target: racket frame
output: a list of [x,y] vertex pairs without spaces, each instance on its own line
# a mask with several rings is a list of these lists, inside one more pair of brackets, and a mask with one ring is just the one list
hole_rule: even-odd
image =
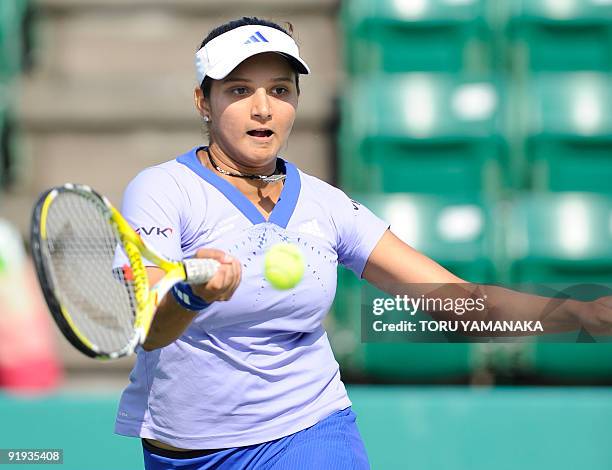
[[[42,290],[54,320],[68,341],[77,349],[89,357],[103,360],[120,358],[132,354],[138,345],[144,343],[150,329],[156,309],[162,299],[177,282],[186,281],[187,276],[184,262],[168,260],[144,242],[107,198],[85,185],[66,184],[48,190],[41,195],[33,211],[31,231],[31,250]],[[47,240],[46,224],[49,208],[54,199],[63,192],[79,193],[91,199],[96,199],[102,203],[105,216],[115,229],[132,269],[136,304],[134,323],[134,336],[124,347],[117,351],[102,351],[79,331],[71,315],[59,301],[54,291],[52,281],[41,253],[41,244]],[[166,272],[163,278],[153,286],[149,286],[149,282],[143,256]]]

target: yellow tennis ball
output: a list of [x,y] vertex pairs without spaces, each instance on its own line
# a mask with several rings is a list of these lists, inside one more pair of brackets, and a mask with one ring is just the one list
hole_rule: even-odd
[[289,243],[278,243],[270,248],[265,256],[265,266],[264,273],[266,278],[274,288],[281,290],[285,290],[293,288],[301,281],[305,269],[303,256],[299,249],[296,245]]

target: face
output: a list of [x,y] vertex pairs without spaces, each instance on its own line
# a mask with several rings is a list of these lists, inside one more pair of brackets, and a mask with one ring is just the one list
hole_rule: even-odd
[[249,167],[262,167],[275,159],[286,142],[292,129],[298,102],[298,95],[295,80],[295,72],[286,59],[277,53],[266,53],[256,55],[244,61],[224,79],[213,81],[209,100],[205,100],[200,90],[196,89],[196,103],[201,114],[209,116],[211,140],[230,158],[242,165]]

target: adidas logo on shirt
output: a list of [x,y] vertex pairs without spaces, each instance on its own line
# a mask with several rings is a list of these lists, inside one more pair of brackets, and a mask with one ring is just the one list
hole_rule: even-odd
[[324,235],[320,228],[318,223],[316,219],[313,219],[309,221],[302,224],[297,228],[299,232],[308,234],[316,236],[324,239]]
[[263,35],[263,34],[258,31],[257,32],[248,38],[244,43],[244,44],[248,44],[260,42],[269,42]]

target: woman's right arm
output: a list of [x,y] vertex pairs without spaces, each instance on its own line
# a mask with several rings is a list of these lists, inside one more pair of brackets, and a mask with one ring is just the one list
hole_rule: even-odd
[[[149,351],[167,346],[180,337],[190,324],[197,314],[180,306],[175,300],[173,295],[168,294],[161,301],[156,312],[148,335],[143,345],[144,350]],[[219,250],[211,249],[200,249],[196,254],[195,258],[210,258],[215,259],[221,263],[217,273],[205,284],[192,286],[193,292],[208,303],[229,300],[240,283],[241,275],[241,267],[239,261]],[[166,274],[160,267],[147,267],[147,272],[149,279],[150,285],[154,285]]]

